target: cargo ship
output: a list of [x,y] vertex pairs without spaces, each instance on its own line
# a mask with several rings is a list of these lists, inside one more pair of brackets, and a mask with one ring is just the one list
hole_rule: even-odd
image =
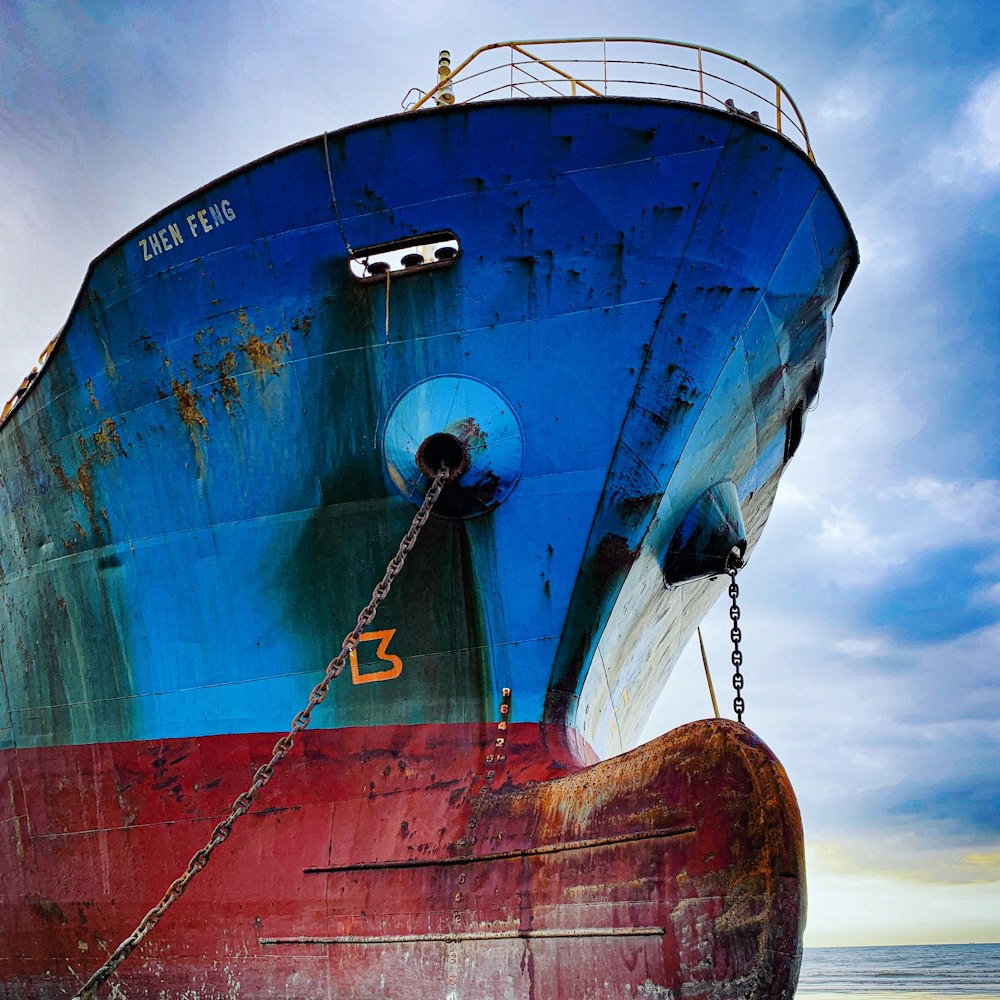
[[682,647],[757,542],[821,381],[832,315],[858,263],[856,242],[788,92],[766,72],[709,47],[634,38],[487,45],[453,69],[444,53],[434,87],[409,94],[403,112],[308,139],[220,178],[140,225],[92,263],[67,322],[5,410],[0,431],[0,788],[0,999],[77,995],[211,835],[304,704],[431,490],[441,492],[372,622],[343,651],[344,670],[229,838],[102,989],[115,997],[589,1000],[632,997],[788,998],[795,992],[805,915],[802,831],[794,796],[780,762],[741,721],[700,719],[633,749]]

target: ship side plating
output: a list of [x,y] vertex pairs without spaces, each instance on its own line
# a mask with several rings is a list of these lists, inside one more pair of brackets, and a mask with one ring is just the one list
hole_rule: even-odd
[[[816,393],[833,309],[853,263],[851,235],[818,170],[791,144],[731,116],[657,102],[579,100],[456,108],[373,123],[295,148],[228,178],[148,223],[98,262],[44,375],[0,435],[4,504],[11,528],[2,557],[7,742],[20,747],[281,729],[370,589],[413,509],[386,471],[381,440],[392,405],[430,376],[459,399],[449,414],[475,419],[474,386],[485,381],[512,409],[522,442],[516,489],[484,518],[437,519],[379,618],[404,669],[390,683],[340,684],[316,721],[321,726],[478,721],[494,717],[502,687],[515,688],[514,718],[575,724],[605,753],[633,741],[682,644],[719,584],[665,582],[662,567],[670,537],[699,494],[723,479],[736,484],[752,548],[766,517],[785,456],[787,422]],[[345,234],[355,248],[443,229],[456,233],[462,250],[451,266],[374,285],[354,281],[331,200],[326,153]],[[371,643],[362,647],[362,671],[380,666]]]

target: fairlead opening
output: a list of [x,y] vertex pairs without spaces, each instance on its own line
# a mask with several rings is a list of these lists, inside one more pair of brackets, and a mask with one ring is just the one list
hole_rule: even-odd
[[416,463],[421,472],[433,479],[443,464],[449,468],[449,481],[455,480],[469,468],[470,461],[467,448],[457,437],[449,433],[435,433],[425,438],[418,448],[416,454]]
[[459,374],[444,374],[425,378],[410,386],[390,407],[381,433],[386,473],[391,484],[412,504],[418,506],[443,465],[448,469],[450,481],[445,483],[433,513],[434,518],[470,519],[490,514],[511,495],[520,479],[524,458],[523,432],[513,405],[493,387],[479,379]]

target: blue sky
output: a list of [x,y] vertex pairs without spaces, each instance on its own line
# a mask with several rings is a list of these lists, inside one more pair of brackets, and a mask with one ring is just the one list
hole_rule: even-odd
[[[487,41],[568,35],[641,35],[695,41],[739,54],[770,70],[784,82],[806,116],[817,157],[855,225],[863,263],[837,316],[825,380],[759,548],[742,576],[749,722],[783,759],[798,792],[806,829],[810,878],[809,945],[1000,940],[1000,434],[1000,23],[994,2],[716,0],[711,4],[660,2],[409,2],[57,3],[0,1],[0,381],[12,391],[63,322],[91,258],[155,211],[225,171],[303,137],[397,110],[409,86],[431,84],[439,47],[460,57]],[[697,654],[689,648],[651,721],[648,734],[707,713],[707,696]],[[717,676],[725,673],[728,618],[718,606],[705,621],[706,642]]]

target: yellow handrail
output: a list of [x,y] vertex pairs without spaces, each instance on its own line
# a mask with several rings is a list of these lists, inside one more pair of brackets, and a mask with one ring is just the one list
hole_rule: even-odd
[[[734,87],[769,107],[773,113],[773,126],[776,131],[802,146],[811,159],[815,159],[805,122],[795,101],[777,78],[748,60],[709,46],[672,40],[626,36],[610,37],[558,38],[496,42],[479,47],[453,70],[439,78],[436,85],[408,108],[415,112],[430,102],[443,103],[442,94],[450,95],[454,84],[463,80],[509,68],[511,73],[510,94],[523,93],[534,83],[552,89],[555,84],[569,85],[570,93],[562,96],[575,96],[582,91],[591,96],[606,96],[609,86],[645,86],[660,87],[668,91],[692,92],[695,87],[658,79],[640,80],[616,79],[608,70],[623,64],[640,66],[673,73],[697,73],[699,103],[704,105],[707,97],[722,107],[724,100],[706,89],[706,80]],[[696,66],[691,67],[650,60],[630,60],[608,59],[607,45],[649,45],[696,52]],[[589,80],[578,72],[571,72],[556,64],[561,60],[537,55],[533,50],[540,46],[601,45],[601,53],[599,57],[568,60],[573,64],[602,64],[602,79]],[[705,71],[704,56],[709,55],[743,68],[774,86],[774,101],[755,89],[716,73]],[[486,53],[503,49],[510,50],[510,60],[475,72],[467,78],[461,77],[467,67]],[[529,73],[522,67],[529,64],[515,61],[514,53],[551,74],[551,78]],[[464,101],[456,99],[456,103],[466,103],[497,92],[500,86],[488,88]],[[513,73],[516,67],[528,78],[528,82],[514,83]],[[604,95],[592,84],[604,85]]]
[[575,85],[581,86],[595,96],[602,96],[600,92],[589,86],[582,81],[576,79],[569,74],[532,54],[528,52],[517,43],[511,42],[510,48],[524,55],[545,68],[558,74]]

